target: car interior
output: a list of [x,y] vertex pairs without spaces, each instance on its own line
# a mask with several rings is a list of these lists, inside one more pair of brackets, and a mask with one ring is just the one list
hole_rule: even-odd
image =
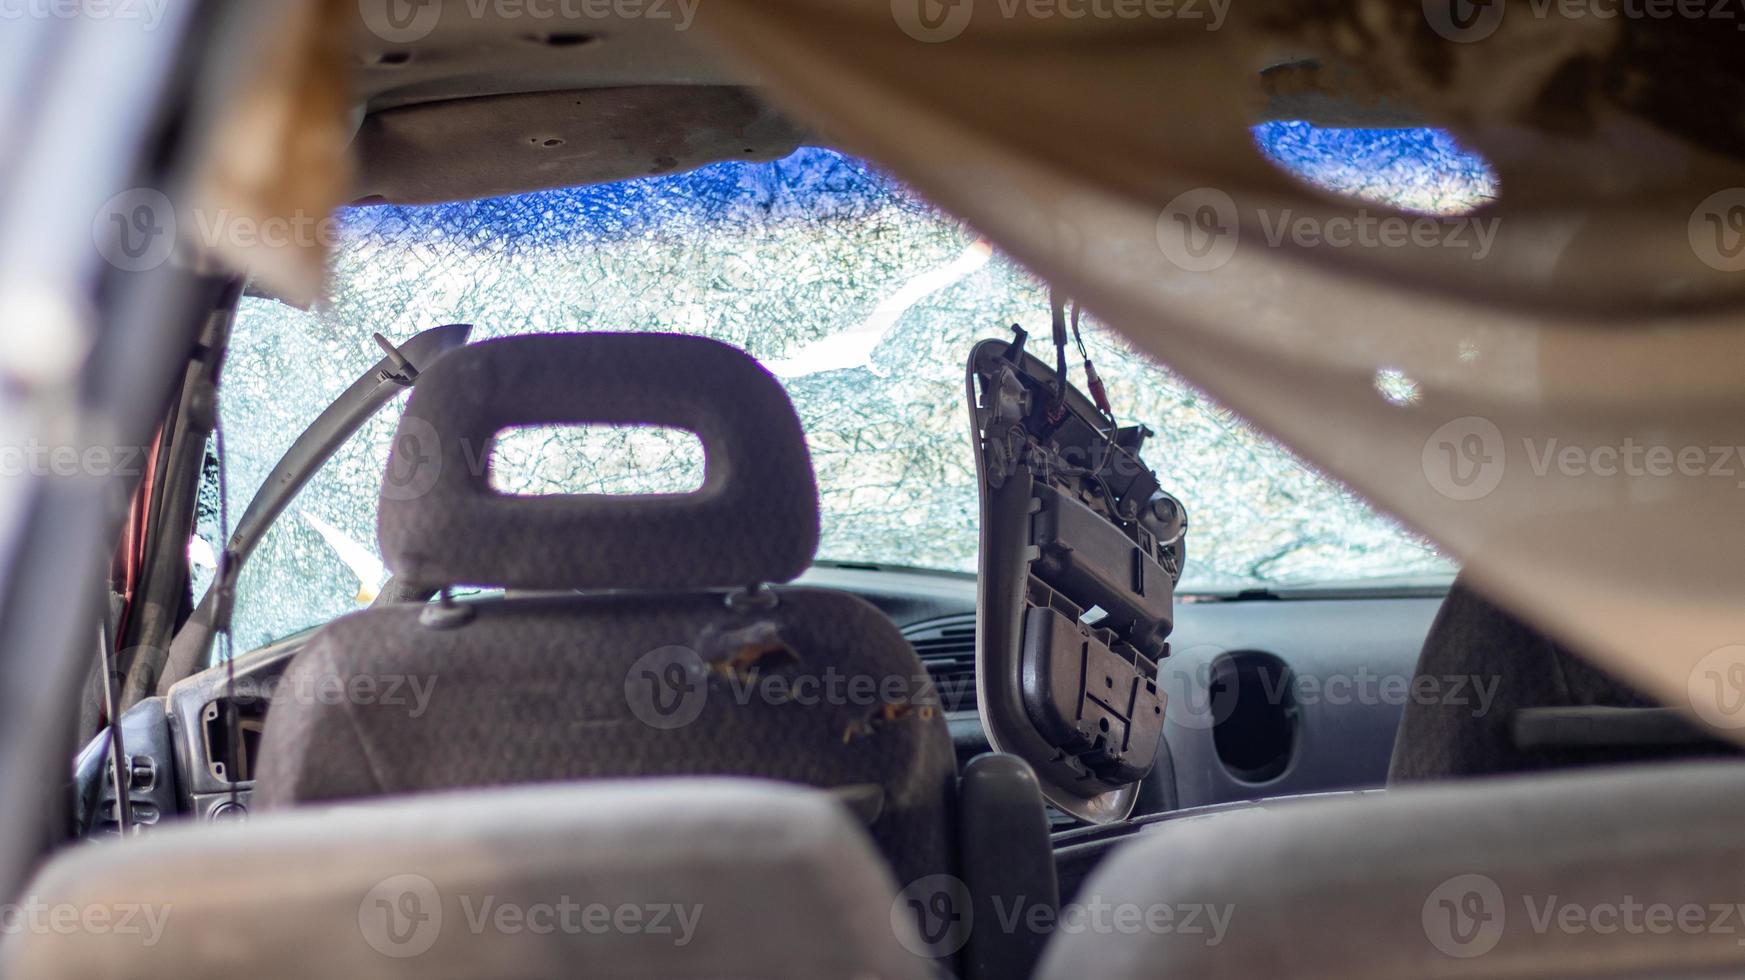
[[[268,0],[247,4],[118,2],[64,16],[26,4],[9,18],[0,150],[0,443],[16,443],[0,505],[0,807],[0,978],[440,978],[1692,977],[1745,975],[1745,766],[1739,449],[1745,206],[1738,34],[1711,5],[1293,4],[935,0]],[[96,279],[55,272],[73,254]]]

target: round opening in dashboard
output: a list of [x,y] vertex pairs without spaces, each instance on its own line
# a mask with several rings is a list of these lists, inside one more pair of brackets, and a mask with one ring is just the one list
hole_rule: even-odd
[[1213,728],[1214,746],[1220,762],[1232,777],[1247,784],[1274,782],[1290,767],[1297,741],[1298,712],[1295,694],[1295,678],[1289,667],[1275,655],[1259,651],[1237,651],[1220,655],[1212,666],[1209,696],[1212,717],[1218,719]]

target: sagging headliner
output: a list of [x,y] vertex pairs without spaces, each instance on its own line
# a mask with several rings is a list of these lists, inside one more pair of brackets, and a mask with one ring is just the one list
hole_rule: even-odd
[[[756,80],[724,63],[694,27],[695,0],[648,0],[632,4],[570,2],[429,0],[405,28],[397,28],[368,2],[354,11],[351,32],[355,70],[352,84],[359,124],[354,146],[359,169],[352,199],[360,203],[423,203],[469,199],[669,173],[724,160],[778,159],[803,143],[828,143],[772,110],[756,91]],[[1304,119],[1330,125],[1389,127],[1422,124],[1409,107],[1379,97],[1352,98],[1330,88],[1318,62],[1307,58],[1274,65],[1256,75],[1254,119]]]
[[788,154],[806,138],[801,130],[772,111],[697,40],[690,26],[694,5],[652,0],[638,17],[594,16],[588,4],[514,5],[456,1],[428,5],[439,14],[427,25],[416,17],[401,30],[363,6],[353,16],[354,96],[361,115],[354,147],[359,166],[352,199],[370,203],[419,203],[495,196],[559,186],[606,182],[683,170],[726,159],[769,160]]

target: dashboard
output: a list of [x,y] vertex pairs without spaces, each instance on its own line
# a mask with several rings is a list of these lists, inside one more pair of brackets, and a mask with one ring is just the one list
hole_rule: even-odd
[[[1296,795],[1383,787],[1401,714],[1412,693],[1416,661],[1445,589],[1412,589],[1372,596],[1266,598],[1178,596],[1170,656],[1160,664],[1158,681],[1166,696],[1164,751],[1141,796],[1137,815]],[[960,761],[989,750],[977,719],[974,695],[976,583],[973,576],[837,566],[813,568],[800,583],[855,593],[880,607],[902,629],[940,687]]]
[[[1442,600],[1437,589],[1396,594],[1277,598],[1254,595],[1179,598],[1169,655],[1159,667],[1158,685],[1168,699],[1158,764],[1142,785],[1134,818],[1281,797],[1382,787],[1400,717],[1411,695],[1417,655]],[[255,750],[275,685],[306,637],[297,636],[237,658],[234,687],[226,669],[217,668],[186,678],[163,697],[142,702],[123,717],[131,810],[142,827],[183,814],[209,821],[243,817],[250,804]],[[976,586],[974,576],[838,565],[814,567],[796,583],[854,593],[883,610],[910,640],[937,685],[960,763],[990,750],[977,713],[975,680]],[[105,753],[96,741],[78,759],[80,823],[87,835],[114,833],[118,825],[112,782],[102,777]],[[1077,824],[1063,813],[1052,813],[1054,829],[1064,834]]]

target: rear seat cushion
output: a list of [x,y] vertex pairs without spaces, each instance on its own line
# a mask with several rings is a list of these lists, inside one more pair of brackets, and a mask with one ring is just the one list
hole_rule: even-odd
[[[348,980],[561,980],[596,977],[920,978],[930,975],[926,962],[905,951],[891,925],[895,884],[849,813],[824,794],[769,782],[688,779],[475,792],[278,813],[239,824],[169,826],[143,838],[68,849],[46,866],[26,893],[47,927],[15,931],[0,948],[4,976],[37,980],[198,980],[344,978]],[[54,928],[58,908],[67,916],[104,917],[104,929]]]
[[1625,767],[1395,789],[1383,794],[1305,802],[1237,820],[1214,818],[1169,824],[1110,854],[1077,899],[1094,913],[1086,929],[1056,934],[1039,969],[1039,978],[1243,978],[1281,976],[1322,978],[1477,977],[1559,978],[1738,975],[1745,970],[1745,837],[1737,826],[1745,805],[1745,764],[1709,762],[1677,766]]

